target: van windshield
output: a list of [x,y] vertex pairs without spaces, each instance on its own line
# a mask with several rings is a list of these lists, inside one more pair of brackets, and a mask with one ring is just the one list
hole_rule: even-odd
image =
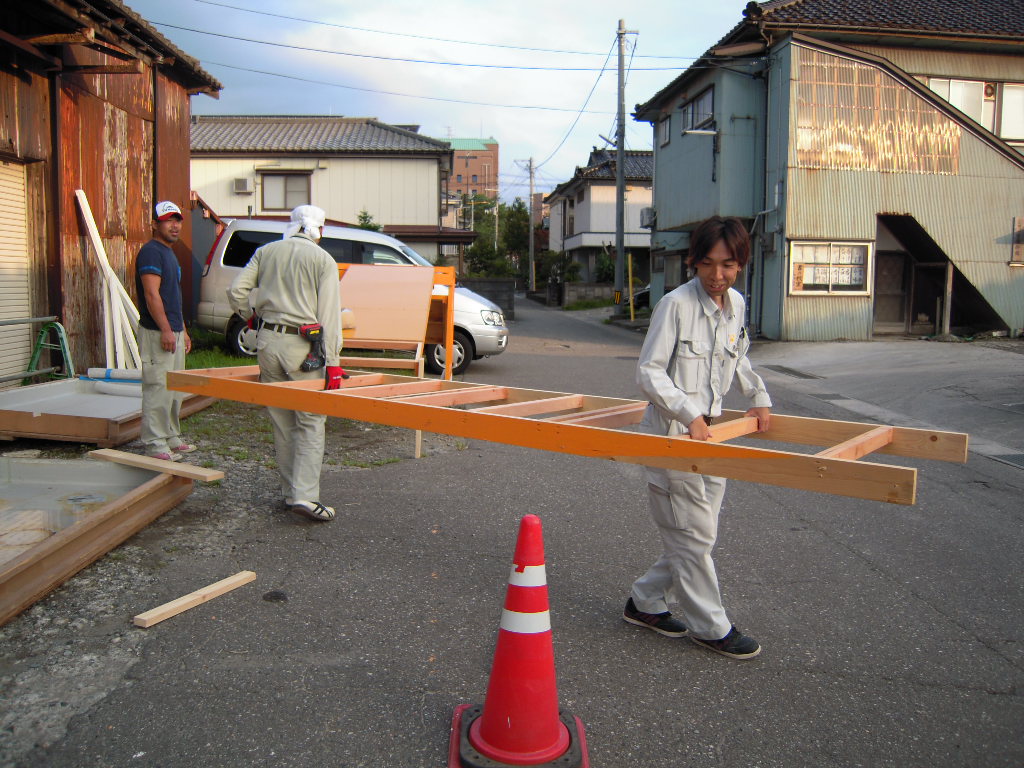
[[406,254],[416,265],[425,266],[433,266],[433,264],[417,252],[406,245],[402,244],[401,248],[402,252]]

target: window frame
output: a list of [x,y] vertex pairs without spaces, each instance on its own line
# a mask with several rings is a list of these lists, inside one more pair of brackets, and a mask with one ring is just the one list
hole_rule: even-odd
[[[787,296],[871,296],[873,292],[874,243],[870,241],[831,241],[795,240],[789,242],[789,260],[787,274]],[[800,285],[803,285],[804,268],[809,265],[819,268],[825,268],[829,277],[827,289],[806,290],[796,287],[796,276],[800,276]],[[836,289],[835,285],[844,285],[839,280],[835,280],[836,270],[841,270],[845,268],[851,268],[851,281],[856,274],[855,270],[861,267],[864,271],[863,289],[847,290]],[[823,246],[828,246],[828,262],[809,261],[798,257],[797,250],[806,247],[819,248]],[[863,262],[854,261],[855,254],[850,254],[851,261],[842,262],[839,249],[845,247],[863,249]],[[842,280],[842,271],[838,278]],[[815,282],[810,284],[823,284]]]
[[[311,184],[312,172],[305,171],[274,171],[272,172],[260,172],[260,203],[262,211],[290,211],[299,205],[312,205]],[[282,178],[284,186],[283,191],[283,199],[284,207],[271,207],[267,205],[266,196],[266,182],[267,178]],[[303,202],[298,202],[293,205],[289,205],[289,199],[288,180],[295,177],[301,177],[305,179],[305,197]]]
[[[715,110],[714,85],[712,84],[701,91],[693,98],[687,101],[680,107],[681,115],[681,122],[680,133],[682,134],[689,130],[697,130],[711,128],[715,123]],[[696,119],[699,114],[695,111],[705,99],[709,99],[708,112],[700,113],[701,119]]]
[[659,146],[665,146],[669,144],[671,139],[671,113],[662,118],[658,123]]

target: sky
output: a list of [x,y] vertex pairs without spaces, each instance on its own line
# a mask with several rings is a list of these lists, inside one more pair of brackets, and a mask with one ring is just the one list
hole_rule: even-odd
[[375,118],[387,124],[420,125],[420,133],[437,138],[496,138],[500,147],[500,197],[506,202],[529,196],[529,159],[535,166],[535,192],[546,192],[572,177],[575,167],[585,165],[592,148],[616,138],[618,50],[616,34],[621,18],[628,32],[624,60],[627,71],[625,91],[626,149],[652,149],[652,126],[634,121],[629,113],[662,89],[741,20],[745,0],[648,0],[635,4],[605,0],[501,0],[448,0],[442,4],[421,0],[379,0],[371,3],[328,0],[125,0],[127,4],[225,86],[218,100],[201,94],[192,98],[192,114],[316,114]]

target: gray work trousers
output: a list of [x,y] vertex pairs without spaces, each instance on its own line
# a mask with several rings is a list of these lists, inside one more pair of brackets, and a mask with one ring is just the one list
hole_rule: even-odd
[[[320,501],[320,478],[324,452],[326,415],[268,407],[268,413],[272,424],[281,488],[285,503],[290,504],[299,501]],[[324,379],[324,370],[302,372],[299,367],[310,351],[309,341],[295,334],[282,333],[265,327],[260,330],[257,341],[257,353],[260,370],[260,381],[269,383],[293,380]]]
[[638,610],[649,613],[661,613],[669,610],[668,602],[676,602],[679,617],[695,637],[712,640],[724,638],[732,627],[723,607],[712,553],[717,537],[719,513],[726,485],[725,478],[680,472],[670,472],[670,491],[651,483],[648,488],[651,513],[662,539],[663,553],[650,569],[633,584],[631,595]]
[[142,367],[142,393],[140,439],[148,454],[170,453],[170,449],[181,444],[179,416],[180,405],[186,394],[167,390],[166,376],[169,371],[185,369],[185,354],[183,332],[175,333],[176,344],[174,353],[162,349],[160,331],[139,327],[138,343]]

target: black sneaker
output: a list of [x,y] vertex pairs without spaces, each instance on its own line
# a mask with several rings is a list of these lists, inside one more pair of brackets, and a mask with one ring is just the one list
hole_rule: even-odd
[[741,633],[736,627],[732,626],[731,630],[724,638],[717,640],[706,640],[691,635],[690,639],[694,642],[718,653],[736,659],[749,659],[755,657],[762,651],[756,640]]
[[688,635],[688,631],[684,624],[678,620],[673,618],[670,612],[655,614],[640,612],[636,607],[631,596],[624,609],[623,618],[628,623],[647,628],[668,637],[684,637]]

